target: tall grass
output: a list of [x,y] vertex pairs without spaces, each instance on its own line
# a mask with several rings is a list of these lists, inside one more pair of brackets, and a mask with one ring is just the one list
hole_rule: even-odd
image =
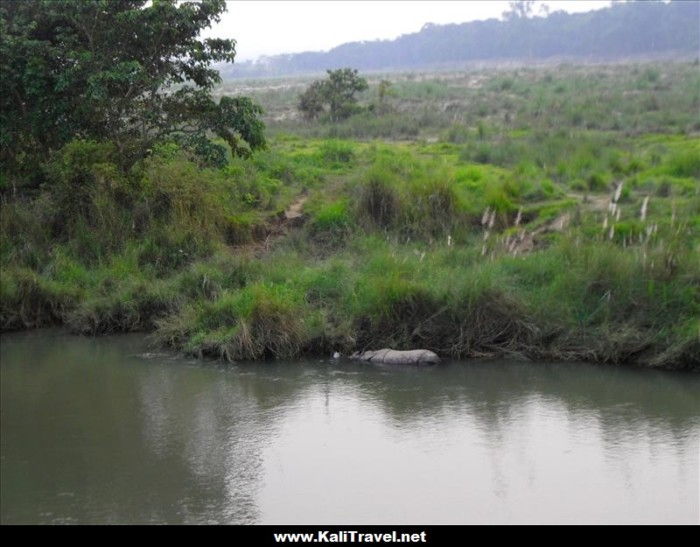
[[[684,65],[653,66],[659,77],[648,79],[642,70],[601,68],[606,77],[589,78],[591,68],[456,74],[437,83],[405,79],[395,82],[396,93],[382,112],[365,112],[334,126],[280,121],[270,148],[220,169],[200,168],[175,145],[161,146],[130,172],[122,172],[110,144],[76,141],[41,166],[45,184],[33,194],[2,195],[0,221],[0,326],[5,330],[62,324],[79,333],[150,331],[158,343],[198,356],[228,360],[285,358],[388,346],[404,349],[426,347],[446,357],[462,358],[503,355],[524,358],[578,359],[671,368],[699,367],[700,277],[700,199],[698,138],[684,133],[692,122],[692,97],[683,96],[697,79]],[[284,210],[303,195],[303,227],[285,221]],[[269,97],[287,105],[290,93],[269,91]],[[348,141],[381,136],[399,141],[387,143]],[[311,139],[309,135],[333,135],[333,139]]]

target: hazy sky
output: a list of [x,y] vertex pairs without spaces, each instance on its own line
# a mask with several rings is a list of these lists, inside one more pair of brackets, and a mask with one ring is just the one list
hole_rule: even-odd
[[[218,25],[204,34],[208,37],[236,38],[237,42],[237,61],[252,60],[262,55],[326,50],[346,42],[379,39],[392,39],[404,34],[419,31],[424,24],[430,22],[439,24],[458,23],[480,19],[499,18],[508,8],[508,1],[436,1],[376,0],[354,1],[263,1],[229,0],[227,11]],[[535,9],[536,14],[542,4],[548,4],[550,11],[563,10],[570,12],[580,12],[609,6],[611,1],[593,0],[574,0],[564,1],[547,0],[536,2]]]

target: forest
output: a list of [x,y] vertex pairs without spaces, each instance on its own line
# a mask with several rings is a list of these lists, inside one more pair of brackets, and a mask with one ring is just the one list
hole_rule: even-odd
[[533,13],[533,2],[515,2],[502,20],[493,19],[446,25],[426,23],[419,32],[403,35],[396,39],[346,43],[326,51],[271,56],[236,64],[222,63],[219,70],[228,78],[245,78],[320,73],[326,70],[350,66],[365,71],[462,68],[485,63],[582,62],[607,62],[648,58],[695,58],[700,48],[700,38],[697,29],[700,18],[700,6],[697,2],[678,0],[666,3],[647,1],[617,2],[610,7],[582,13],[559,11]]

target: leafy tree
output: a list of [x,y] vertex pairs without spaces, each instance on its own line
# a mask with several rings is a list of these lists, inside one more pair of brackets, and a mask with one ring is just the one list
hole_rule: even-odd
[[357,99],[354,94],[368,89],[367,81],[363,78],[358,76],[358,69],[344,68],[335,70],[327,70],[328,77],[324,80],[314,81],[300,97],[299,109],[306,118],[312,119],[317,117],[326,110],[324,106],[328,105],[328,113],[331,120],[336,121],[347,118],[357,110]]
[[262,108],[248,97],[222,97],[219,103],[210,112],[211,117],[207,123],[216,134],[225,139],[234,155],[248,156],[252,150],[263,148],[267,145],[264,134],[264,125],[260,117],[263,112]]
[[326,81],[326,98],[330,107],[330,116],[333,121],[346,118],[354,112],[357,101],[354,94],[368,89],[368,85],[366,80],[358,76],[358,69],[345,68],[332,71],[328,70],[328,78]]
[[319,80],[314,82],[299,96],[299,103],[298,107],[304,117],[309,120],[316,118],[324,112],[324,104],[325,100],[324,95],[325,83]]
[[213,62],[233,62],[235,55],[235,41],[227,39],[199,39],[200,32],[219,20],[226,7],[225,0],[180,1],[176,0],[24,0],[0,3],[0,70],[3,76],[0,85],[0,159],[3,169],[18,170],[32,156],[43,156],[74,138],[84,138],[113,141],[126,165],[143,154],[156,142],[175,137],[201,139],[211,132],[226,138],[235,153],[244,153],[265,145],[259,107],[246,98],[227,98],[216,104],[210,96],[211,89],[220,79],[218,72],[210,67]]

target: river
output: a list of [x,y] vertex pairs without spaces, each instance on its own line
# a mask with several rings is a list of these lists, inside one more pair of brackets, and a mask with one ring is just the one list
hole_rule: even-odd
[[0,338],[1,409],[0,522],[11,523],[452,524],[489,523],[699,523],[700,375],[580,364],[489,361],[450,362],[431,367],[383,367],[361,363],[324,360],[226,365],[192,360],[155,351],[142,334],[93,338],[70,336],[56,329],[4,335]]

